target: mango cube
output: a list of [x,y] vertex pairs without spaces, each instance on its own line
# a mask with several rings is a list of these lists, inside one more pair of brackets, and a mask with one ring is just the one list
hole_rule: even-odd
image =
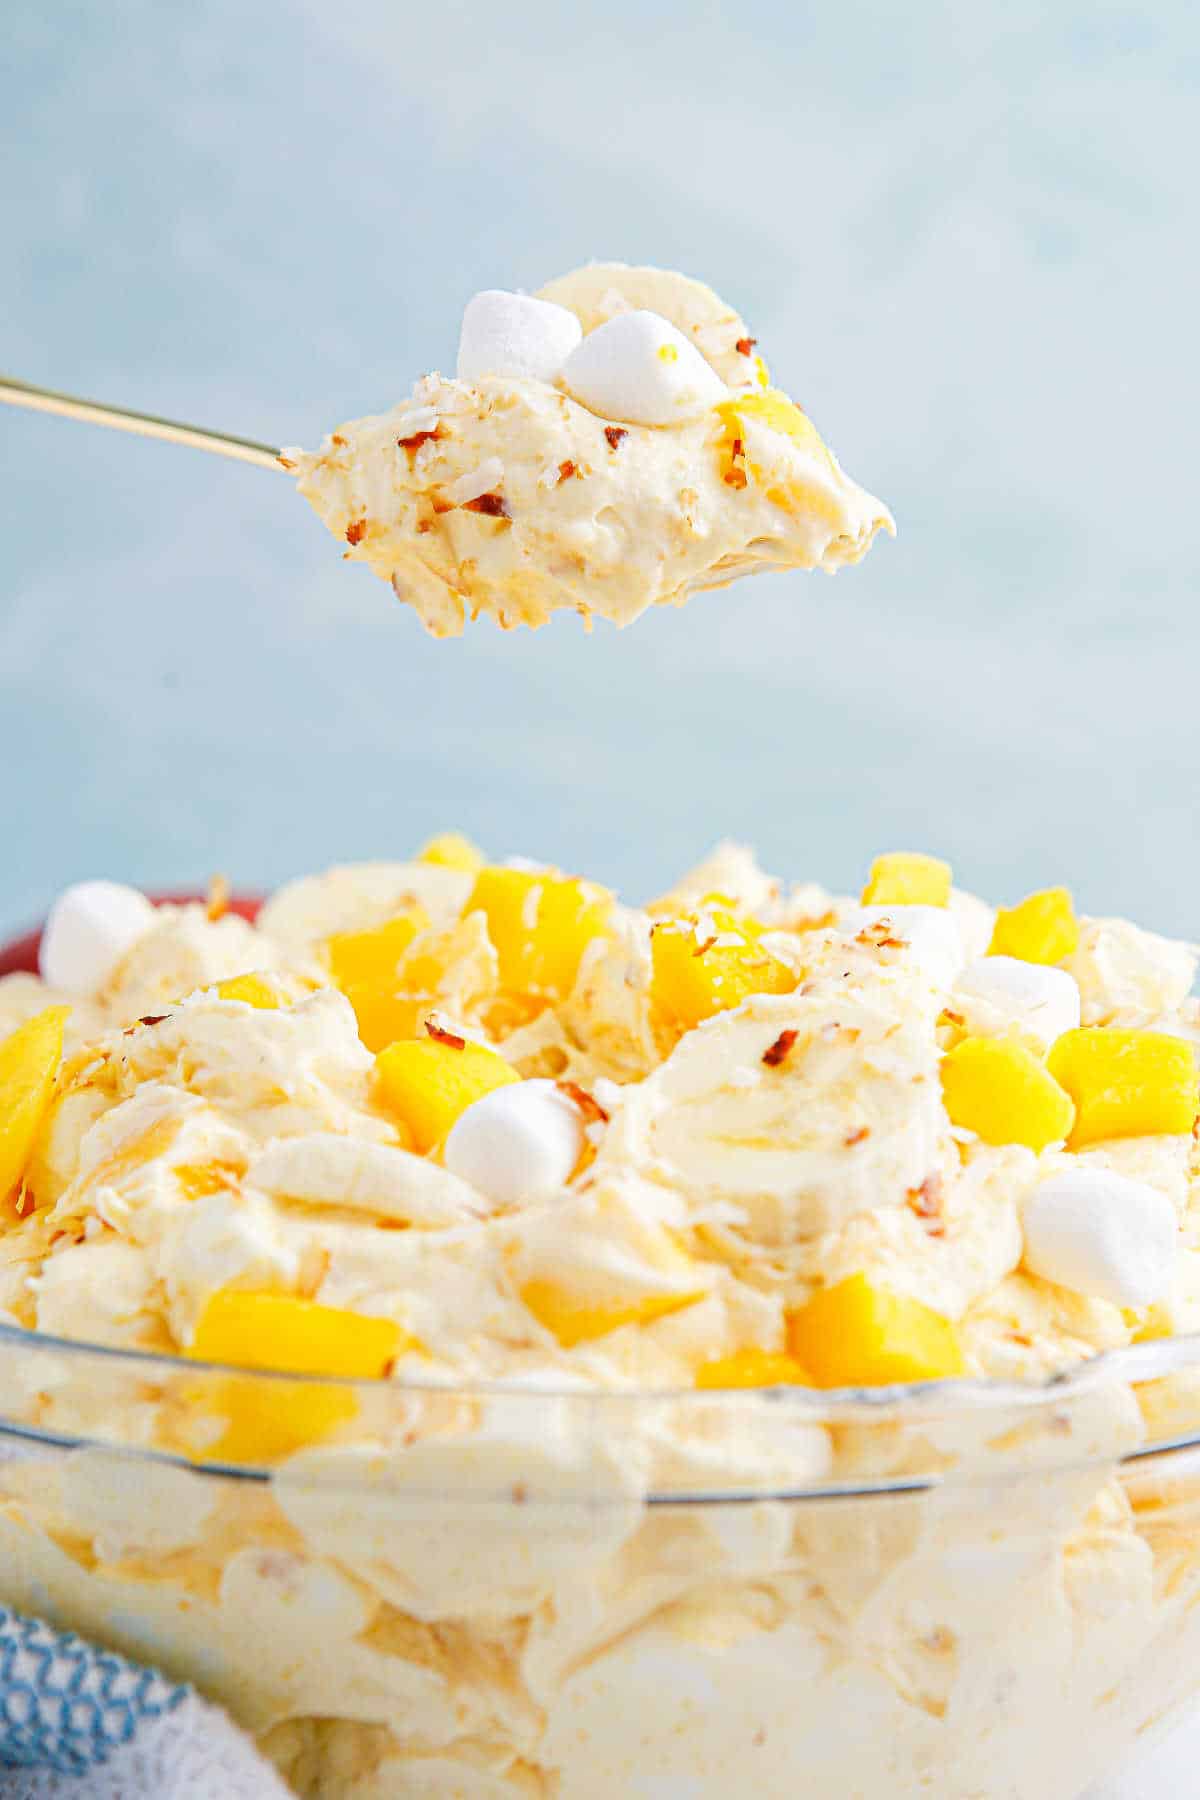
[[379,1101],[410,1132],[415,1151],[424,1155],[440,1144],[463,1111],[486,1093],[519,1080],[519,1075],[496,1051],[469,1041],[460,1047],[432,1039],[394,1042],[376,1058],[376,1076]]
[[51,1105],[55,1082],[62,1059],[64,1026],[70,1008],[52,1006],[33,1016],[0,1043],[0,1202],[10,1201],[22,1180],[40,1127]]
[[[193,1360],[229,1363],[252,1369],[367,1379],[380,1378],[396,1355],[416,1342],[392,1321],[367,1316],[284,1295],[224,1289],[210,1297],[185,1355]],[[357,1413],[357,1401],[352,1391],[316,1382],[258,1382],[242,1376],[194,1384],[187,1398],[201,1412],[212,1412],[226,1421],[220,1438],[205,1449],[204,1458],[240,1462],[271,1460],[318,1441]]]
[[925,905],[945,907],[949,904],[952,882],[951,865],[940,859],[919,853],[895,852],[878,856],[872,864],[869,877],[861,896],[861,905]]
[[1004,955],[1032,963],[1055,966],[1071,955],[1079,943],[1079,930],[1070,893],[1064,886],[1033,893],[1013,908],[998,910],[988,954]]
[[768,1351],[758,1348],[745,1348],[724,1357],[712,1359],[700,1366],[696,1373],[695,1386],[705,1390],[730,1389],[749,1389],[788,1385],[809,1386],[814,1385],[807,1371],[796,1358],[783,1351]]
[[466,873],[475,873],[485,865],[486,859],[482,851],[463,835],[455,832],[450,832],[437,835],[429,840],[418,853],[417,861]]
[[970,1130],[991,1145],[1020,1144],[1039,1152],[1049,1144],[1068,1137],[1076,1115],[1070,1095],[1038,1057],[1017,1040],[1001,1037],[966,1037],[945,1055],[941,1068],[943,1098],[951,1123]]
[[326,1439],[337,1427],[355,1418],[359,1409],[354,1392],[330,1384],[295,1380],[284,1383],[247,1375],[197,1379],[186,1384],[179,1397],[185,1407],[189,1440],[211,1415],[222,1422],[219,1435],[198,1449],[189,1442],[192,1455],[202,1461],[257,1465],[271,1462]]
[[186,1354],[194,1360],[225,1363],[247,1368],[358,1379],[380,1378],[400,1351],[414,1342],[394,1321],[327,1306],[311,1300],[273,1293],[225,1288],[213,1293],[205,1306]]
[[650,997],[659,1016],[684,1032],[719,1012],[736,1007],[754,993],[792,993],[799,979],[787,966],[762,948],[760,928],[750,921],[740,921],[731,913],[716,909],[697,922],[690,919],[666,921],[654,927],[651,939],[652,975]]
[[377,1054],[396,1041],[411,1038],[421,1029],[423,1013],[428,1012],[431,1003],[403,993],[391,993],[363,986],[355,986],[346,993],[355,1014],[360,1041],[369,1050]]
[[911,1297],[874,1284],[860,1273],[818,1293],[805,1305],[788,1315],[789,1350],[819,1387],[857,1387],[946,1379],[964,1374],[965,1364],[953,1322]]
[[463,913],[484,912],[489,936],[497,953],[501,985],[507,990],[566,998],[574,985],[583,954],[591,942],[606,934],[613,899],[606,891],[582,880],[490,865],[481,869]]
[[530,1312],[566,1348],[601,1337],[628,1324],[644,1324],[685,1308],[702,1298],[707,1289],[699,1286],[695,1291],[665,1291],[657,1294],[647,1293],[621,1301],[599,1303],[582,1299],[553,1281],[539,1278],[527,1282],[521,1289],[521,1298]]
[[347,996],[355,1012],[360,1038],[365,1046],[376,1054],[398,1039],[414,1035],[418,1006],[406,992],[399,992],[399,963],[417,936],[428,929],[430,921],[423,908],[415,904],[380,927],[359,932],[334,934],[323,946],[333,982]]
[[1068,1147],[1075,1149],[1110,1138],[1191,1133],[1198,1114],[1198,1075],[1195,1051],[1190,1042],[1161,1032],[1098,1026],[1069,1031],[1057,1039],[1047,1060],[1050,1071],[1073,1098],[1077,1114]]
[[279,1009],[281,1002],[278,992],[260,975],[249,973],[224,980],[216,984],[215,991],[222,1000],[238,1001],[260,1010]]
[[360,984],[386,990],[394,987],[400,959],[420,931],[428,929],[430,921],[423,908],[414,905],[380,926],[369,930],[336,934],[325,941],[324,950],[334,984],[346,992]]

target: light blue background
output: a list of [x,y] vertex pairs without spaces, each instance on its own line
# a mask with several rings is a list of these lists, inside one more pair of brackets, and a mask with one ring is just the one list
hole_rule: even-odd
[[20,376],[287,443],[394,402],[425,367],[452,365],[460,306],[481,285],[529,286],[591,257],[664,262],[704,276],[742,307],[773,363],[859,479],[892,503],[902,534],[840,577],[769,577],[589,640],[571,618],[545,631],[434,644],[366,571],[350,569],[284,477],[0,408],[1,924],[33,915],[66,880],[94,873],[169,884],[222,868],[251,885],[349,856],[394,855],[451,823],[498,851],[548,857],[644,894],[726,832],[752,839],[781,872],[852,887],[877,848],[921,844],[952,856],[962,880],[998,898],[1068,878],[1090,911],[1125,910],[1160,928],[1198,934],[1197,733],[1197,113],[1200,37],[1191,0],[1144,9],[1092,0],[902,7],[848,0],[812,7],[753,0],[726,9],[612,0],[603,7],[125,1],[118,6],[34,0],[6,9],[0,95],[0,364]]

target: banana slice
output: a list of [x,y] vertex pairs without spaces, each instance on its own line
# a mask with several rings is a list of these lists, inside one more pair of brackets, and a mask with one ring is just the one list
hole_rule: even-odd
[[600,1147],[594,1171],[598,1180],[619,1167],[689,1196],[689,1202],[742,1218],[755,1242],[784,1246],[842,1229],[857,1215],[887,1206],[901,1207],[939,1162],[947,1140],[937,1081],[938,1053],[932,1011],[915,1004],[897,1025],[897,990],[890,977],[850,992],[842,982],[830,993],[761,995],[685,1034],[668,1059],[627,1094]]
[[622,311],[642,310],[662,316],[689,338],[714,370],[732,389],[758,385],[754,354],[755,342],[744,319],[706,284],[678,272],[613,262],[590,264],[545,285],[536,296],[568,309],[577,316],[585,336]]

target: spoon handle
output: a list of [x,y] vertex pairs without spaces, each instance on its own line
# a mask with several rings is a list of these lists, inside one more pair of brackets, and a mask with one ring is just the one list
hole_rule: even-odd
[[278,449],[255,441],[115,406],[111,406],[30,384],[11,377],[0,376],[0,402],[51,413],[124,431],[186,445],[263,467],[281,468]]

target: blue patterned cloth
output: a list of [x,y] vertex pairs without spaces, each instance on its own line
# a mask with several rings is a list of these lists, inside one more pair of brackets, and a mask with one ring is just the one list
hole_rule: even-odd
[[79,1638],[0,1607],[0,1800],[276,1800],[283,1800],[288,1791],[249,1741],[218,1709],[205,1703],[190,1689]]
[[171,1685],[155,1672],[138,1668],[115,1654],[97,1650],[72,1634],[59,1634],[40,1621],[27,1619],[0,1607],[0,1763],[9,1766],[34,1766],[77,1775],[105,1761],[116,1748],[128,1744],[140,1726],[172,1711],[187,1699],[187,1688]]

